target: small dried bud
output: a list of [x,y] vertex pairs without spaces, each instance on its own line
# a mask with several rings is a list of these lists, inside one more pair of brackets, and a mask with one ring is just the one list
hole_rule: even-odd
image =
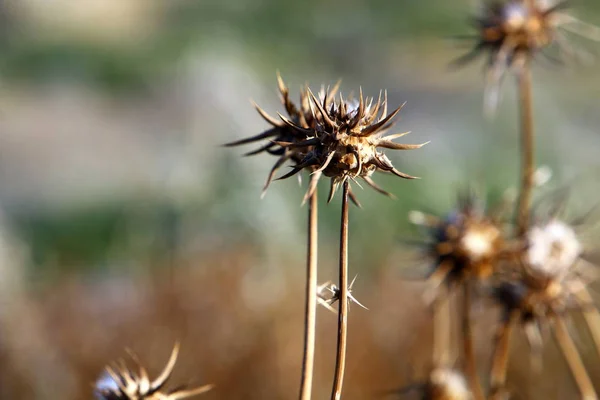
[[427,385],[424,400],[468,400],[473,399],[467,383],[463,375],[455,370],[447,368],[437,368],[431,373],[429,381]]

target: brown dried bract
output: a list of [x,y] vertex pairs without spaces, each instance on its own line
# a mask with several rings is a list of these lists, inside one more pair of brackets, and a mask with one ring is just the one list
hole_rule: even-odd
[[180,388],[166,392],[164,387],[172,372],[176,362],[180,346],[176,344],[169,360],[163,371],[155,380],[151,381],[147,371],[139,362],[138,358],[133,353],[131,356],[136,365],[138,371],[129,368],[123,359],[111,366],[106,367],[106,375],[99,379],[95,388],[95,394],[98,399],[103,400],[177,400],[186,399],[206,392],[212,389],[213,385],[207,385],[192,389]]
[[337,187],[348,179],[362,178],[366,183],[377,191],[388,196],[392,196],[372,181],[371,176],[376,170],[392,173],[402,178],[411,179],[416,178],[396,170],[390,160],[380,149],[408,150],[421,148],[424,144],[399,144],[391,141],[408,133],[408,132],[385,136],[381,136],[394,125],[392,120],[401,110],[402,106],[387,114],[387,93],[382,101],[381,94],[375,103],[374,98],[364,98],[361,90],[358,100],[344,98],[340,95],[338,100],[328,91],[318,98],[309,90],[311,112],[316,123],[313,135],[297,123],[281,116],[284,122],[300,132],[305,132],[309,138],[300,142],[278,143],[284,147],[296,150],[305,156],[295,165],[291,171],[279,179],[288,178],[307,168],[313,172],[305,200],[310,197],[316,188],[320,177],[324,175],[331,178],[331,186],[328,201],[332,199]]

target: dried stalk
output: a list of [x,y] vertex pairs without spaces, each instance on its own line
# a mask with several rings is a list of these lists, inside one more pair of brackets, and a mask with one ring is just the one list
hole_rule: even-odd
[[597,350],[598,354],[600,354],[600,313],[594,305],[594,301],[586,287],[582,290],[577,293],[578,297],[583,309],[583,315],[588,326],[588,328],[591,334]]
[[480,384],[477,372],[477,367],[475,354],[473,346],[473,342],[470,311],[471,307],[471,282],[467,279],[463,284],[462,324],[463,338],[463,347],[465,359],[465,373],[468,380],[471,391],[472,391],[474,400],[484,400],[485,396],[482,388]]
[[318,225],[317,216],[318,212],[317,195],[317,190],[315,189],[314,193],[310,196],[308,208],[308,232],[307,255],[307,270],[305,316],[305,325],[304,346],[301,381],[300,396],[300,400],[310,400],[311,398],[314,364],[315,346],[316,324],[317,292],[317,253]]
[[575,345],[568,331],[568,329],[562,317],[556,316],[553,320],[553,331],[556,339],[564,355],[581,394],[583,400],[591,400],[598,399],[592,383]]
[[339,288],[340,292],[339,297],[338,324],[337,351],[334,382],[331,397],[332,400],[338,400],[341,398],[345,367],[347,339],[348,290],[348,233],[349,213],[348,205],[349,181],[345,180],[343,185],[340,240],[339,265]]
[[520,236],[524,235],[527,231],[530,217],[530,205],[535,173],[534,162],[534,136],[533,115],[532,92],[531,73],[529,60],[525,59],[518,73],[518,82],[520,117],[521,123],[521,184],[517,212],[517,229]]
[[518,311],[512,311],[506,318],[499,330],[495,349],[492,362],[492,368],[490,377],[491,393],[490,398],[491,400],[502,399],[506,380],[507,371],[510,348],[510,344],[512,333],[520,315]]
[[450,365],[450,353],[451,331],[449,293],[446,291],[437,297],[433,306],[433,367],[445,367]]

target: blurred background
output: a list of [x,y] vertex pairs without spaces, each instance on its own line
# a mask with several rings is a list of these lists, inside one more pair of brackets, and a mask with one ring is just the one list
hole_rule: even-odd
[[[299,205],[305,189],[292,179],[273,183],[264,200],[259,197],[273,157],[240,157],[248,148],[223,149],[222,143],[262,132],[267,127],[248,101],[252,98],[272,115],[281,110],[274,76],[278,69],[297,99],[299,87],[308,82],[314,90],[342,78],[342,91],[375,95],[387,88],[391,107],[407,102],[396,129],[411,132],[406,143],[432,142],[421,150],[388,154],[398,169],[423,179],[409,182],[380,174],[375,180],[399,198],[395,201],[356,187],[363,209],[351,209],[350,270],[359,276],[353,293],[370,311],[351,306],[346,399],[379,398],[395,388],[422,380],[427,373],[430,347],[430,318],[421,299],[422,285],[403,278],[426,273],[427,265],[415,248],[401,244],[422,238],[406,219],[409,210],[420,209],[443,215],[452,208],[458,190],[472,184],[493,201],[518,182],[516,103],[510,75],[495,120],[483,118],[483,63],[451,71],[449,63],[469,49],[450,38],[469,33],[468,17],[476,12],[475,1],[425,1],[343,0],[288,2],[273,0],[1,0],[0,9],[0,399],[88,399],[105,364],[126,354],[125,347],[136,352],[152,373],[159,373],[177,339],[183,348],[171,383],[214,383],[218,386],[205,399],[286,399],[295,398],[300,378],[302,335],[306,207]],[[541,61],[536,65],[534,86],[539,162],[553,169],[552,187],[570,187],[572,215],[586,211],[599,201],[600,81],[597,63],[556,64]],[[328,398],[333,371],[336,316],[320,310],[314,398]],[[320,281],[336,280],[339,199],[320,207]],[[574,386],[558,352],[551,348],[546,360],[558,378],[540,381],[536,390],[547,399],[571,398]],[[600,25],[600,2],[593,0],[574,1],[573,14]],[[511,363],[511,376],[517,395],[529,364]],[[573,46],[599,56],[600,45],[575,38]],[[488,362],[490,343],[487,339],[477,343],[482,364]],[[594,349],[587,335],[576,338],[584,351]],[[590,354],[591,376],[600,377],[600,365]],[[481,335],[490,338],[494,324],[485,325]],[[594,235],[587,240],[594,259]]]

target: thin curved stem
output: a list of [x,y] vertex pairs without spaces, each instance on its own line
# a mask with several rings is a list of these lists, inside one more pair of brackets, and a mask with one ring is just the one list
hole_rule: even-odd
[[348,239],[349,207],[348,199],[349,187],[349,181],[345,179],[343,187],[340,238],[339,263],[339,298],[338,321],[337,351],[334,382],[331,397],[332,400],[337,400],[341,399],[345,367],[347,340],[347,326],[348,304]]
[[306,285],[305,320],[304,346],[300,394],[300,400],[311,400],[315,350],[316,322],[317,294],[317,272],[318,230],[318,216],[317,190],[315,189],[309,200],[308,211],[308,227]]
[[463,284],[462,324],[463,340],[463,348],[465,359],[465,373],[469,383],[473,396],[473,400],[485,400],[485,396],[478,377],[476,359],[473,343],[471,317],[471,282],[467,279]]
[[534,132],[533,117],[532,88],[530,64],[529,60],[524,60],[522,67],[519,71],[518,76],[519,105],[520,109],[521,131],[521,182],[517,213],[517,224],[518,234],[522,236],[527,232],[530,216],[530,208],[531,198],[534,181]]
[[558,316],[553,319],[553,329],[555,337],[567,362],[581,394],[583,400],[597,400],[598,398],[595,392],[594,387],[573,341],[568,331],[568,329],[562,317]]

